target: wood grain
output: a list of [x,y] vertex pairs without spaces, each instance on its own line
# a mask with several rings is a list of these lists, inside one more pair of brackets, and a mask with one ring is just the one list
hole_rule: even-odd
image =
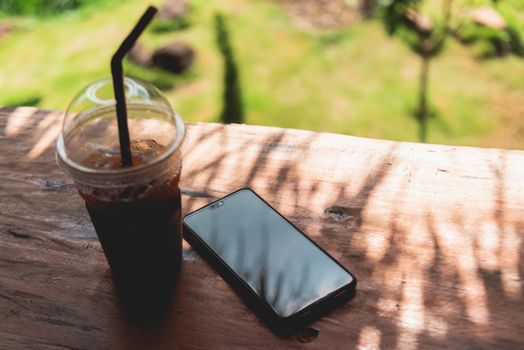
[[146,327],[128,319],[118,304],[107,264],[82,201],[70,181],[55,164],[54,141],[59,130],[60,113],[24,108],[0,110],[0,349],[170,349],[174,348],[215,349],[321,348],[326,349],[381,348],[387,349],[450,348],[524,348],[524,184],[524,152],[515,151],[392,142],[295,130],[238,125],[196,124],[188,125],[188,139],[185,144],[182,183],[184,213],[192,210],[245,185],[253,188],[355,274],[359,282],[355,299],[314,324],[321,332],[314,342],[303,344],[294,337],[283,339],[274,336],[250,311],[213,270],[186,245],[181,278],[165,322]]

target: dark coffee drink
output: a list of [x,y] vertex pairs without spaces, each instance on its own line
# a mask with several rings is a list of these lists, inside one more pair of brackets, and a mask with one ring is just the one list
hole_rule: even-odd
[[[84,199],[90,216],[115,279],[118,283],[126,286],[125,288],[143,289],[147,286],[151,294],[157,293],[156,288],[162,289],[176,279],[181,261],[182,240],[181,229],[181,201],[179,187],[179,172],[174,172],[171,176],[160,181],[156,179],[145,183],[118,189],[100,189],[93,193],[86,193],[79,189],[80,194]],[[152,140],[139,140],[132,142],[131,146],[134,166],[145,164],[162,154],[164,147]],[[91,153],[82,164],[97,169],[103,168],[108,169],[120,167],[120,156],[117,150]]]
[[65,114],[62,131],[57,140],[57,159],[59,166],[70,175],[85,203],[111,270],[121,300],[126,304],[126,311],[150,312],[154,309],[166,310],[165,303],[170,300],[182,261],[181,202],[179,183],[182,166],[181,146],[185,138],[185,129],[183,121],[159,90],[146,82],[126,77],[124,81],[126,98],[127,120],[131,146],[132,164],[124,166],[121,161],[121,154],[112,79],[105,79],[90,84],[74,98]]

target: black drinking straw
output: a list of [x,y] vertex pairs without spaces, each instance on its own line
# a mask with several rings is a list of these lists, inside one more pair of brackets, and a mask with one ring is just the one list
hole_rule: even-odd
[[132,165],[132,161],[130,145],[130,140],[127,119],[127,111],[125,99],[122,62],[123,58],[131,49],[139,37],[153,18],[157,11],[156,7],[149,6],[130,33],[124,40],[113,56],[111,62],[111,68],[113,85],[116,102],[116,109],[122,165],[127,166]]

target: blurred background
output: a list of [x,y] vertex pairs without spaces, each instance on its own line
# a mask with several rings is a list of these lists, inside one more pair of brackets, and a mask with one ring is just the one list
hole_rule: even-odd
[[117,47],[149,4],[159,6],[160,12],[125,62],[125,74],[148,80],[164,91],[173,106],[187,121],[232,122],[323,131],[394,140],[519,149],[524,149],[524,0],[164,0],[0,0],[0,106],[36,106],[40,108],[64,110],[77,92],[90,82],[110,75],[109,61]]

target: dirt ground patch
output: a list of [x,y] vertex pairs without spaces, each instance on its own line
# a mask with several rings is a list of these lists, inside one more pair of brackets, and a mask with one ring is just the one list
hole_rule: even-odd
[[309,29],[326,29],[339,28],[350,24],[358,17],[361,6],[359,1],[331,0],[273,0],[288,10],[294,22],[297,26]]
[[1,39],[9,35],[14,29],[14,24],[12,21],[8,20],[0,20],[0,39]]

